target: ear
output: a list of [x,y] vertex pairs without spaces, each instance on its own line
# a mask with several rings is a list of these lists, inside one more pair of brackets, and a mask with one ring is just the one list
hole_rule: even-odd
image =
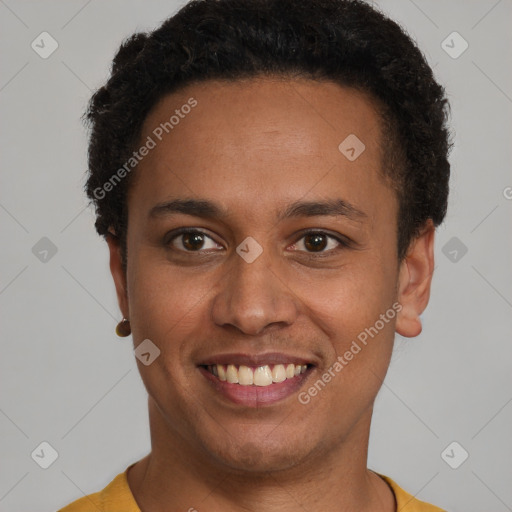
[[119,238],[110,231],[108,232],[107,239],[110,255],[110,268],[116,290],[119,307],[124,318],[129,319],[129,305],[128,300],[126,274],[122,265],[121,246]]
[[398,301],[402,305],[402,309],[398,314],[395,328],[397,333],[405,337],[414,337],[420,334],[422,330],[420,315],[425,309],[429,301],[431,284],[434,267],[434,240],[435,228],[430,218],[425,224],[420,233],[411,243],[406,256],[400,264],[398,283]]

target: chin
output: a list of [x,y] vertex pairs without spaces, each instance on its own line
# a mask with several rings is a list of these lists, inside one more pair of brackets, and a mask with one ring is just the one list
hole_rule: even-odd
[[265,438],[248,440],[236,439],[229,440],[224,437],[222,445],[205,447],[216,462],[238,473],[266,474],[273,472],[288,470],[296,466],[309,456],[306,448],[301,441],[290,443],[290,438],[286,441],[279,442],[278,440]]

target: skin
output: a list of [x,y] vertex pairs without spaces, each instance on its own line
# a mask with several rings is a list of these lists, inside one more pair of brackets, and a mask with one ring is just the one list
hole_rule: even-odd
[[[428,303],[433,265],[434,229],[430,221],[412,243],[403,262],[397,260],[397,198],[381,176],[380,124],[372,99],[359,92],[328,82],[267,77],[242,81],[197,83],[161,99],[145,120],[141,142],[192,96],[199,104],[139,163],[128,197],[127,271],[123,272],[118,239],[109,238],[110,264],[122,313],[131,323],[134,346],[149,338],[162,352],[149,367],[137,361],[148,395],[152,451],[127,474],[130,487],[142,511],[206,510],[210,512],[275,510],[378,511],[395,511],[394,493],[381,478],[366,468],[367,452],[373,404],[389,365],[395,332],[410,338],[421,333],[420,315]],[[248,407],[233,404],[212,388],[198,369],[198,362],[216,354],[282,352],[305,358],[315,365],[300,391],[306,390],[347,350],[360,332],[371,326],[398,300],[403,309],[306,405],[299,403],[296,393],[270,406]],[[280,219],[277,214],[294,201],[320,201],[343,199],[363,214],[356,217],[319,215]],[[148,213],[157,204],[178,198],[208,200],[227,210],[223,217],[201,217],[182,213],[152,217]],[[204,250],[187,252],[183,236],[170,241],[166,235],[180,227],[193,227],[206,233]],[[319,258],[302,231],[309,228],[350,239],[348,247],[327,236]],[[349,134],[355,134],[367,147],[352,163],[337,148]],[[263,254],[249,264],[234,250],[249,235],[263,247]]]

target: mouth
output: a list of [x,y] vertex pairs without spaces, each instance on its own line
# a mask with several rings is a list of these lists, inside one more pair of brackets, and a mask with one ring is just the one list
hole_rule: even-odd
[[289,363],[287,364],[282,364],[262,365],[254,367],[245,365],[227,364],[203,365],[202,367],[221,381],[242,386],[255,386],[266,387],[276,383],[281,383],[288,379],[292,379],[302,374],[306,373],[309,365]]
[[269,354],[258,356],[227,355],[203,362],[197,367],[220,399],[226,399],[230,402],[248,407],[259,407],[273,404],[286,398],[298,391],[315,368],[315,364],[300,358],[294,358],[280,354]]

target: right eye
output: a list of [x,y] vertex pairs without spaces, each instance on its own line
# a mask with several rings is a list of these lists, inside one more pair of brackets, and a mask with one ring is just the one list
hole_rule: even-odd
[[174,232],[166,237],[166,245],[184,252],[191,252],[210,251],[213,249],[224,248],[218,244],[212,238],[202,231],[195,229],[181,229]]

